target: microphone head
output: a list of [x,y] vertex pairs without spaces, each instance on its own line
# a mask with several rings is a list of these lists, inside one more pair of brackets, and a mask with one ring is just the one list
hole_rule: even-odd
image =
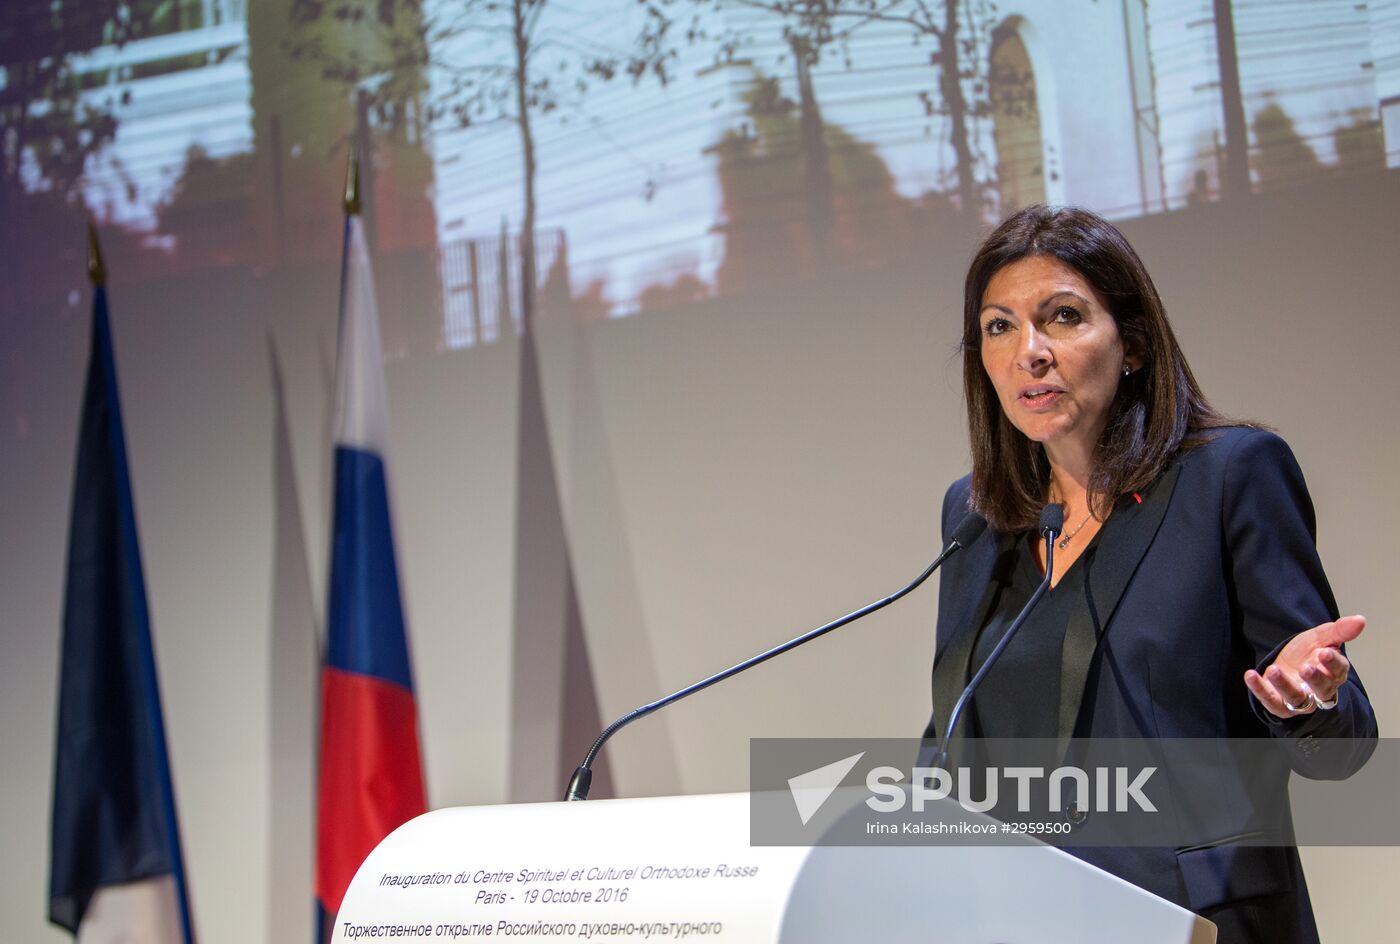
[[1063,506],[1057,503],[1051,503],[1044,506],[1040,516],[1039,528],[1042,535],[1057,536],[1062,532],[1064,521],[1064,511]]
[[971,512],[963,518],[955,529],[949,540],[949,544],[955,544],[962,547],[967,547],[977,540],[988,526],[985,518],[975,512]]

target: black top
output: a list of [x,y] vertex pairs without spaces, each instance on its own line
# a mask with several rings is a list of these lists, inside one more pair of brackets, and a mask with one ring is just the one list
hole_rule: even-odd
[[[1047,591],[980,685],[972,700],[969,731],[979,738],[1056,738],[1062,646],[1071,611],[1084,592],[1083,569],[1080,564],[1088,550],[1077,558],[1055,586]],[[995,597],[977,639],[969,665],[969,678],[975,675],[1044,578],[1032,547],[1030,534],[1019,538],[995,576]]]

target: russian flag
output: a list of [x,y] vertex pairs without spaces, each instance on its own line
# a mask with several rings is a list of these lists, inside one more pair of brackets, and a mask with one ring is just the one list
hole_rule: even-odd
[[51,829],[49,919],[87,942],[193,942],[193,937],[123,431],[105,289],[95,287],[91,349],[80,424],[70,526],[64,610]]
[[317,896],[319,941],[329,940],[344,893],[362,861],[389,832],[426,809],[411,671],[392,536],[385,468],[387,449],[387,412],[375,294],[361,218],[349,213],[346,220],[337,370],[334,494],[326,653],[322,673],[322,728],[318,799]]

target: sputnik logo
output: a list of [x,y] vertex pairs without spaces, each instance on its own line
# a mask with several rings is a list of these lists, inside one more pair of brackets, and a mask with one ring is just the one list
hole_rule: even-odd
[[807,825],[866,752],[861,752],[791,778],[787,781],[802,824]]

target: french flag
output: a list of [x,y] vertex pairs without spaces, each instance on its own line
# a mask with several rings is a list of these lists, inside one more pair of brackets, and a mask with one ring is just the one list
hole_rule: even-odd
[[317,898],[318,940],[329,941],[347,887],[361,863],[384,837],[404,822],[427,811],[410,662],[393,542],[385,465],[387,450],[387,411],[375,294],[362,220],[352,212],[346,218],[338,350],[335,425],[334,503],[326,649],[322,672],[321,747],[318,792]]
[[95,288],[91,349],[80,423],[71,514],[65,593],[51,828],[49,918],[87,944],[194,942],[126,452],[105,288]]

